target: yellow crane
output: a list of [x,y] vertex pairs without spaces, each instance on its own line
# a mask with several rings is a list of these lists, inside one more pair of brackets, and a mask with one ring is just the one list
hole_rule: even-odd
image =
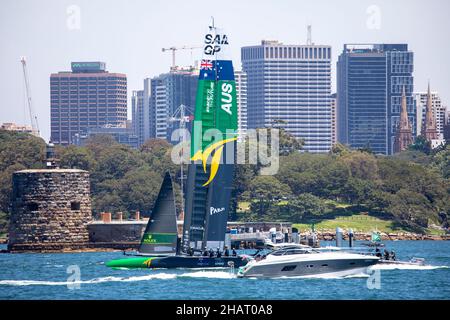
[[172,51],[172,65],[171,69],[176,69],[176,56],[175,52],[178,50],[191,50],[201,48],[201,47],[192,46],[188,46],[176,47],[172,46],[174,47],[164,48],[162,48],[162,52],[171,51]]

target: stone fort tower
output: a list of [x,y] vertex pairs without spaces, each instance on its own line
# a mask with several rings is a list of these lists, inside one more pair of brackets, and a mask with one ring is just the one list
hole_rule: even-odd
[[73,169],[49,169],[19,170],[13,174],[13,185],[12,206],[9,231],[9,238],[8,249],[12,251],[47,251],[71,249],[81,249],[87,247],[89,239],[87,227],[87,223],[92,220],[91,209],[89,173],[83,170]]

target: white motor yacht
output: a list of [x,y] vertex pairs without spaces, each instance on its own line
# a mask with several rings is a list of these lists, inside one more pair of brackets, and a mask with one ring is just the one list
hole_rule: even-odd
[[300,248],[297,246],[286,246],[267,254],[267,255],[251,261],[245,266],[240,268],[238,273],[238,277],[291,277],[321,275],[331,274],[338,276],[345,276],[362,272],[365,272],[368,267],[377,263],[379,258],[374,256],[345,252],[335,251],[325,252],[309,248]]

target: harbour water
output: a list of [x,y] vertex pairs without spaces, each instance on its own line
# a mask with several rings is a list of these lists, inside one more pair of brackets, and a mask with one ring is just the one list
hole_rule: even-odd
[[[265,279],[239,279],[227,269],[217,270],[181,270],[148,270],[111,270],[103,264],[107,260],[123,257],[120,252],[88,253],[24,254],[0,254],[0,299],[183,299],[311,299],[450,299],[450,241],[385,241],[386,247],[396,251],[398,259],[405,260],[415,257],[426,258],[426,263],[433,266],[410,266],[398,267],[382,265],[374,267],[369,275],[361,274],[344,278],[329,277]],[[79,280],[74,282],[77,278],[79,269]]]

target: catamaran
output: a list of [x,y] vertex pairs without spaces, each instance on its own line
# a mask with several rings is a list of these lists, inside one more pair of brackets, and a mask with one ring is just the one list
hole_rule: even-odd
[[[193,268],[241,266],[247,263],[247,256],[226,255],[225,240],[226,228],[232,188],[237,134],[237,116],[236,89],[232,61],[230,57],[229,40],[228,33],[214,26],[214,20],[204,37],[203,58],[201,62],[191,138],[191,162],[188,167],[184,222],[181,243],[177,241],[175,204],[170,176],[166,175],[136,256],[123,259],[109,261],[106,266],[113,267],[140,268]],[[215,251],[224,252],[220,256],[206,253]]]

